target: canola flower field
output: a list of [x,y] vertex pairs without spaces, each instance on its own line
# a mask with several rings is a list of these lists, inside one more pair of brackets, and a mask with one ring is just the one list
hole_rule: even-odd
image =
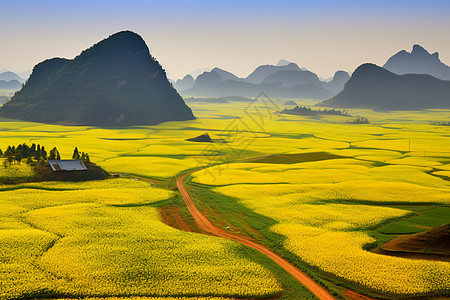
[[[450,292],[450,263],[441,261],[416,260],[376,254],[363,249],[376,241],[369,232],[374,229],[392,220],[414,215],[408,206],[425,204],[450,207],[450,183],[445,175],[450,166],[450,142],[447,136],[450,129],[431,125],[412,124],[407,120],[399,120],[396,125],[372,124],[356,127],[315,123],[317,132],[309,131],[308,123],[295,124],[304,126],[302,131],[303,137],[298,139],[285,137],[270,141],[287,146],[283,154],[266,158],[213,166],[193,174],[192,182],[214,187],[215,192],[236,199],[246,207],[259,214],[277,221],[271,230],[286,237],[285,247],[304,261],[324,271],[374,291],[387,294],[416,295]],[[310,162],[296,161],[297,153],[316,153]],[[330,160],[324,153],[337,155]],[[263,146],[260,138],[256,144]],[[294,144],[299,145],[296,150],[292,149]],[[445,220],[450,223],[450,215]]]
[[281,285],[271,272],[248,258],[240,245],[221,239],[177,230],[162,223],[157,208],[151,204],[170,198],[174,192],[154,187],[147,182],[124,179],[112,179],[99,182],[73,183],[39,183],[39,190],[34,183],[21,185],[17,187],[3,186],[0,195],[1,214],[0,219],[0,299],[11,299],[41,295],[120,296],[124,295],[135,296],[225,295],[240,296],[270,296],[281,292]]
[[[49,149],[57,147],[63,159],[70,158],[74,147],[89,154],[92,161],[110,172],[125,173],[162,180],[169,179],[186,170],[207,167],[193,175],[193,182],[213,189],[216,193],[232,197],[253,211],[277,221],[269,230],[286,237],[284,247],[303,261],[328,273],[368,289],[387,294],[408,295],[450,292],[450,263],[391,257],[363,250],[364,246],[375,241],[369,232],[392,221],[413,215],[410,205],[433,205],[437,207],[450,206],[450,154],[449,127],[432,125],[431,121],[445,121],[450,111],[402,112],[375,113],[369,110],[350,110],[350,114],[367,116],[372,124],[360,125],[346,124],[346,117],[326,116],[316,119],[306,117],[276,114],[282,104],[256,103],[219,104],[189,103],[198,119],[184,122],[168,122],[158,125],[115,129],[80,126],[59,126],[6,120],[0,123],[0,150],[8,145],[39,143]],[[239,244],[212,237],[180,231],[162,224],[157,205],[175,196],[173,191],[152,186],[147,182],[124,179],[115,179],[98,182],[72,183],[42,182],[0,186],[0,299],[11,299],[39,295],[57,295],[61,297],[146,296],[214,296],[261,297],[279,294],[284,290],[280,280],[259,261],[255,261]],[[0,176],[31,176],[27,165],[13,165],[13,170],[0,167]],[[215,143],[197,143],[184,140],[209,132]],[[297,161],[290,156],[300,153],[319,153],[314,161]],[[252,162],[250,158],[266,156],[266,162]],[[322,159],[320,152],[335,155],[335,159]]]
[[[216,188],[217,192],[232,197],[237,198],[246,206],[259,213],[275,220],[279,223],[270,229],[286,237],[285,246],[303,260],[325,271],[361,285],[384,293],[401,294],[422,294],[449,290],[450,274],[450,263],[446,262],[407,259],[377,254],[363,250],[364,245],[376,242],[368,233],[368,230],[388,220],[410,215],[411,211],[379,205],[376,199],[371,205],[368,200],[358,203],[356,197],[348,199],[332,189],[324,189],[321,195],[310,192],[319,186],[305,187],[285,184],[277,185],[237,185]],[[394,201],[399,201],[403,195],[399,194]],[[406,197],[413,195],[415,191],[411,191]],[[374,193],[373,200],[377,197]]]
[[9,167],[0,166],[0,181],[7,181],[13,179],[27,179],[33,176],[34,174],[31,167],[29,165],[23,164],[16,164],[18,165],[13,165]]

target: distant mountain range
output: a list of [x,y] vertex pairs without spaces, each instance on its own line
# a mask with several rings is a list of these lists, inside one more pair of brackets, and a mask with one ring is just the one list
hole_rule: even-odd
[[3,80],[0,80],[0,89],[9,90],[20,90],[22,86],[22,83],[16,80],[11,80],[7,81]]
[[261,84],[267,77],[276,73],[280,71],[302,71],[297,64],[293,63],[288,63],[290,64],[284,65],[283,64],[276,66],[278,65],[262,65],[258,67],[249,75],[245,78],[245,81],[250,83],[257,84]]
[[[183,96],[206,97],[215,98],[235,96],[253,98],[262,91],[274,98],[305,98],[322,100],[329,99],[320,104],[335,107],[364,107],[378,109],[417,109],[443,107],[447,107],[447,82],[441,80],[450,80],[450,67],[440,61],[438,52],[431,54],[419,45],[414,45],[411,53],[403,50],[389,58],[382,68],[371,64],[365,64],[360,66],[351,77],[346,71],[337,71],[331,80],[321,80],[316,74],[289,61],[282,59],[275,65],[263,65],[259,66],[245,78],[241,78],[226,70],[216,67],[202,73],[197,76],[187,75],[182,79],[170,82]],[[23,79],[11,72],[1,72],[0,77],[0,89],[20,89]],[[62,64],[64,60],[55,60],[46,62],[46,66]],[[62,81],[54,81],[55,86],[68,83]],[[198,72],[206,69],[199,69],[192,72]],[[18,99],[26,92],[19,94]],[[46,76],[54,74],[49,72]],[[36,76],[32,77],[34,83]],[[64,67],[64,72],[69,67]]]
[[[308,98],[321,100],[333,97],[343,90],[345,83],[350,79],[350,75],[344,71],[337,71],[331,80],[321,80],[316,74],[289,61],[282,59],[275,65],[263,65],[259,66],[245,78],[240,78],[230,72],[216,67],[210,71],[203,72],[196,78],[189,75],[173,84],[181,94],[188,96],[217,97],[234,96],[253,97],[263,90],[271,97],[278,98]],[[450,80],[450,67],[441,62],[437,52],[432,54],[419,45],[414,45],[410,53],[403,50],[392,56],[383,67],[388,70],[399,75],[408,74],[427,74],[443,80]]]
[[179,91],[181,91],[192,87],[195,83],[195,81],[193,77],[189,74],[187,74],[183,79],[179,79],[175,82],[173,84],[175,88]]
[[363,64],[354,71],[350,79],[345,85],[344,89],[334,97],[328,100],[321,102],[316,106],[321,106],[337,108],[367,108],[377,110],[415,110],[437,108],[450,108],[450,81],[446,81],[439,79],[427,74],[413,74],[397,75],[381,67],[371,64]]
[[[22,83],[24,83],[28,77],[30,77],[32,70],[27,70],[20,72],[12,72],[6,69],[1,69],[0,71],[0,80],[3,80],[7,81],[12,80],[16,80]],[[3,79],[1,79],[2,76],[10,76],[12,75],[14,77],[3,77]],[[3,73],[7,73],[8,74],[3,74]]]
[[26,80],[22,78],[16,74],[12,72],[6,70],[2,70],[0,74],[0,89],[9,90],[20,90],[22,86],[22,85],[25,81]]
[[8,71],[5,71],[0,73],[0,81],[10,81],[15,80],[21,83],[25,83],[23,82],[27,81],[18,75],[12,72]]
[[337,71],[334,75],[331,81],[327,82],[322,82],[322,84],[327,90],[331,91],[335,94],[336,94],[343,90],[345,83],[350,79],[350,75],[347,72],[343,71]]
[[187,120],[195,119],[191,110],[168,81],[165,72],[157,61],[151,55],[147,46],[142,38],[134,32],[124,31],[112,35],[91,47],[72,60],[57,58],[47,60],[35,66],[32,74],[23,88],[13,96],[11,100],[0,108],[0,117],[47,123],[107,126],[153,125],[166,121]]
[[281,66],[288,65],[293,62],[284,59],[280,59],[276,65],[277,66]]
[[324,82],[320,81],[317,75],[312,72],[300,67],[296,64],[284,60],[280,60],[277,65],[263,65],[258,67],[250,74],[245,78],[240,78],[230,72],[217,67],[208,72],[204,72],[194,80],[189,76],[177,81],[174,85],[181,94],[188,96],[217,97],[235,96],[248,97],[253,97],[262,91],[266,92],[270,97],[283,98],[298,98],[325,99],[334,95],[342,89],[345,83],[350,77],[346,72],[342,71],[337,72],[331,82]]
[[390,58],[388,60],[383,66],[383,68],[400,75],[407,74],[428,74],[443,80],[450,80],[450,67],[440,61],[438,52],[431,54],[420,45],[414,45],[411,53],[404,50],[399,52]]

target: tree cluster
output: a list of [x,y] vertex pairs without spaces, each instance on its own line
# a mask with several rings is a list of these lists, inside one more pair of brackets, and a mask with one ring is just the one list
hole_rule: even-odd
[[80,153],[77,147],[75,147],[72,157],[74,159],[80,159],[84,161],[82,162],[88,163],[90,162],[90,158],[88,153],[83,152],[82,151],[80,155]]
[[333,108],[334,109],[312,110],[311,108],[303,106],[296,106],[296,107],[292,109],[288,109],[286,108],[281,111],[281,114],[285,114],[298,115],[305,116],[326,115],[334,115],[347,116],[351,116],[348,112],[348,110],[337,110]]
[[450,126],[450,121],[443,121],[439,122],[431,122],[432,125],[445,126]]
[[11,165],[14,162],[20,163],[23,159],[27,159],[27,163],[31,163],[33,158],[37,161],[47,161],[47,152],[45,149],[45,147],[34,143],[30,146],[24,143],[25,144],[19,144],[17,147],[13,145],[13,146],[8,145],[7,149],[3,152],[0,148],[0,157],[6,158],[5,162],[7,162]]
[[59,152],[55,146],[54,148],[50,150],[49,157],[47,158],[53,160],[57,159],[55,160],[60,160],[61,158]]
[[[23,159],[27,159],[27,164],[31,164],[34,160],[39,163],[43,163],[49,160],[60,160],[61,158],[60,154],[56,147],[52,148],[47,154],[45,147],[34,143],[30,146],[25,143],[17,146],[12,146],[8,145],[7,149],[3,152],[0,148],[0,157],[6,158],[4,164],[6,166],[9,164],[16,163],[20,164]],[[83,152],[79,152],[77,147],[75,147],[72,158],[75,159],[81,159],[86,163],[90,163],[90,158],[88,153]]]
[[347,121],[348,124],[368,124],[371,122],[365,117],[359,117],[355,119],[350,121]]

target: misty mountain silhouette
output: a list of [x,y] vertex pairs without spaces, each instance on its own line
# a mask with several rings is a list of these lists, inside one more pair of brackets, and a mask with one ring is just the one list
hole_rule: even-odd
[[146,44],[140,36],[130,31],[123,31],[112,35],[91,47],[72,60],[57,58],[47,60],[35,66],[32,74],[23,88],[6,104],[0,110],[0,116],[29,121],[48,123],[71,124],[105,126],[149,125],[166,121],[185,120],[195,119],[191,110],[168,81],[165,72],[156,60],[152,57]]
[[321,102],[316,106],[321,106],[339,108],[367,108],[377,110],[413,110],[435,108],[450,108],[450,81],[444,81],[425,74],[414,74],[398,75],[373,64],[363,64],[356,69],[349,80],[345,85],[344,90],[331,99]]
[[338,93],[343,90],[345,83],[350,79],[350,75],[346,72],[341,70],[335,73],[332,80],[329,82],[323,82],[322,84],[324,88],[337,94]]
[[389,58],[383,67],[388,70],[397,74],[403,75],[404,74],[428,74],[443,80],[450,80],[450,67],[440,61],[438,52],[431,54],[421,46],[416,44],[410,53],[404,50],[401,51]]
[[344,84],[350,76],[346,73],[342,71],[336,73],[334,80],[330,83],[321,82],[315,73],[301,68],[293,62],[286,65],[275,66],[273,65],[263,65],[258,67],[245,79],[240,78],[229,72],[216,67],[209,72],[205,72],[198,76],[193,86],[184,90],[178,89],[182,94],[188,96],[216,97],[239,96],[251,98],[263,91],[267,93],[270,97],[285,98],[298,98],[325,99],[333,96],[343,88]]
[[183,79],[179,79],[173,84],[175,88],[179,91],[181,91],[190,88],[194,85],[195,81],[193,77],[189,74],[187,74]]
[[242,79],[237,77],[236,75],[232,74],[232,73],[225,70],[221,69],[217,67],[214,68],[210,71],[216,73],[220,76],[223,81],[229,80],[242,81]]
[[299,71],[301,70],[297,64],[293,63],[290,63],[287,65],[276,66],[272,65],[262,65],[257,67],[250,75],[245,78],[245,81],[255,84],[261,84],[267,76],[271,75],[279,71],[285,71],[294,70]]
[[11,90],[20,90],[22,86],[22,83],[16,80],[11,80],[7,81],[3,80],[0,80],[0,89]]
[[320,81],[317,75],[309,71],[305,70],[306,71],[298,70],[282,70],[284,71],[279,71],[266,77],[263,81],[264,84],[279,83],[284,87],[292,87],[298,85],[319,85]]
[[25,81],[26,80],[22,78],[18,75],[14,73],[9,71],[5,71],[5,72],[0,73],[0,81],[10,81],[15,80],[21,83],[24,83]]
[[288,64],[293,63],[289,61],[284,59],[280,59],[276,65],[277,66],[281,66],[290,65]]
[[196,78],[194,87],[207,88],[218,85],[219,84],[223,81],[222,77],[215,71],[211,71],[209,72],[205,72],[201,74]]

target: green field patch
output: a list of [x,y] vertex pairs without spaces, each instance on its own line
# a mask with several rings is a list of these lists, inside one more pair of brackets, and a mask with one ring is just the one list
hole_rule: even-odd
[[442,224],[450,222],[450,207],[446,206],[442,207],[435,208],[421,212],[419,215],[403,220],[389,224],[385,226],[378,230],[380,233],[387,234],[412,234],[416,233],[423,232],[433,227],[438,226]]
[[427,230],[425,229],[417,226],[417,224],[411,222],[405,221],[399,221],[385,226],[381,229],[380,230],[381,233],[386,234],[412,234],[422,232]]
[[293,164],[301,162],[307,162],[327,160],[336,159],[347,158],[345,157],[325,152],[311,152],[309,153],[299,153],[285,154],[273,155],[262,158],[251,160],[248,162],[257,163],[283,164]]

